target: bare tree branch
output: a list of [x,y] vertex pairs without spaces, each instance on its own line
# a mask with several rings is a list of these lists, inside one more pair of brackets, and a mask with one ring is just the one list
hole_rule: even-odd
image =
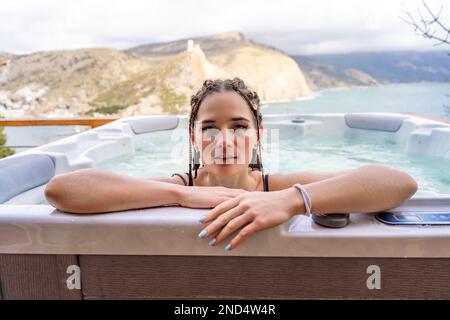
[[417,20],[404,6],[404,17],[400,17],[401,20],[410,25],[413,26],[415,33],[425,38],[435,40],[438,42],[433,45],[435,46],[445,44],[450,44],[450,28],[446,27],[441,20],[440,16],[443,9],[442,5],[437,14],[434,13],[427,4],[425,0],[422,0],[422,4],[425,9],[426,17],[424,17],[421,10],[417,7],[417,14],[419,18]]
[[[432,39],[438,41],[432,46],[436,46],[444,44],[450,44],[450,28],[446,27],[440,18],[443,9],[442,5],[437,14],[434,13],[427,4],[425,0],[422,0],[422,4],[426,11],[427,17],[423,17],[421,10],[417,7],[417,12],[420,22],[418,22],[408,10],[407,11],[403,4],[404,11],[403,13],[404,17],[400,17],[401,20],[413,27],[416,34],[420,35],[425,38]],[[450,105],[445,104],[442,105],[444,113],[450,119]],[[450,98],[450,93],[445,96]]]

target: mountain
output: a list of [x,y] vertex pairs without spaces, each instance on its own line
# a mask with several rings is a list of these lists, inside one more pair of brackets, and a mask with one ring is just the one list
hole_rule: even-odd
[[378,80],[366,73],[351,67],[346,68],[336,64],[320,62],[304,56],[291,56],[305,73],[308,85],[314,90],[319,90],[327,88],[347,87],[356,86],[371,86],[378,85]]
[[89,49],[58,51],[40,52],[13,58],[9,64],[7,81],[2,82],[2,87],[6,89],[13,89],[28,85],[32,83],[48,86],[46,96],[50,98],[64,97],[69,99],[74,98],[94,97],[99,91],[108,89],[117,83],[124,82],[138,72],[146,69],[146,64],[117,50],[106,49]]
[[[262,78],[273,84],[273,90],[280,90],[285,82],[291,83],[293,78],[295,83],[300,82],[305,87],[302,92],[311,92],[306,87],[315,90],[320,90],[325,88],[358,86],[362,85],[367,86],[377,85],[378,81],[369,75],[353,68],[343,68],[336,65],[319,62],[302,56],[289,56],[293,59],[288,61],[286,54],[276,48],[245,39],[244,34],[237,32],[230,32],[210,36],[193,38],[194,42],[200,45],[208,60],[225,70],[249,80],[255,88],[265,100],[292,99],[292,95],[281,92],[277,93],[267,92],[271,86],[265,83],[260,84]],[[154,58],[177,54],[185,50],[187,39],[163,43],[155,43],[131,48],[126,52],[138,57]],[[287,76],[288,70],[277,71],[281,68],[274,65],[277,58],[283,61],[282,66],[294,70],[298,68],[292,68],[292,60],[296,62],[302,72],[305,79],[297,79],[296,75]],[[268,64],[265,57],[271,52],[273,64]],[[264,77],[267,73],[271,77]],[[306,94],[299,94],[296,96],[303,96]],[[305,86],[303,81],[307,82]]]
[[5,63],[7,62],[5,61],[12,59],[15,55],[8,53],[4,52],[0,52],[0,67]]
[[157,43],[134,48],[124,51],[102,48],[40,52],[19,56],[4,56],[5,63],[0,69],[0,109],[8,110],[9,114],[21,116],[58,115],[81,115],[114,114],[121,116],[144,114],[189,113],[189,99],[207,78],[229,78],[237,76],[243,78],[252,88],[258,92],[262,100],[295,99],[312,93],[301,70],[292,58],[279,50],[248,40],[240,33],[231,32],[201,38],[185,39],[164,43]]
[[390,52],[317,55],[307,56],[289,55],[279,49],[247,39],[241,32],[228,32],[219,34],[137,46],[124,51],[107,48],[91,48],[75,50],[47,51],[23,55],[0,53],[0,114],[8,117],[39,116],[73,116],[112,114],[123,116],[147,114],[188,113],[190,109],[190,98],[200,87],[205,79],[241,77],[253,89],[257,91],[262,101],[285,100],[308,96],[314,91],[333,87],[374,86],[380,83],[430,81],[441,81],[450,82],[450,56],[445,52]]
[[[250,40],[246,40],[245,36],[239,32],[227,32],[224,33],[207,36],[186,38],[174,41],[167,42],[153,43],[139,46],[128,49],[126,52],[137,56],[150,56],[155,57],[162,56],[166,56],[178,54],[186,50],[186,44],[188,40],[192,40],[199,45],[206,55],[209,55],[213,53],[220,53],[221,51],[238,48],[254,42]],[[261,48],[265,45],[260,44]]]
[[[404,51],[402,52],[382,52],[360,53],[337,54],[315,55],[307,56],[303,58],[322,64],[337,66],[343,69],[355,69],[369,75],[381,83],[416,82],[427,81],[450,82],[450,57],[448,51],[418,52]],[[307,66],[299,62],[300,67],[306,67]]]
[[[246,39],[242,33],[236,32],[228,32],[206,37],[191,38],[194,44],[200,48],[203,53],[199,53],[199,64],[208,64],[216,66],[219,77],[242,77],[259,95],[262,100],[294,99],[300,97],[311,95],[312,91],[306,82],[305,76],[294,60],[285,53],[275,48]],[[186,44],[190,39],[182,39],[177,41],[144,45],[130,49],[126,51],[134,56],[154,59],[176,55],[186,50]]]
[[44,115],[57,109],[62,109],[72,113],[80,115],[91,110],[90,101],[96,98],[99,93],[110,89],[119,83],[126,81],[133,77],[138,73],[148,69],[147,64],[118,50],[103,48],[39,52],[31,54],[13,57],[0,73],[0,89],[3,93],[0,97],[0,104],[2,103],[11,109],[25,109],[30,116]]

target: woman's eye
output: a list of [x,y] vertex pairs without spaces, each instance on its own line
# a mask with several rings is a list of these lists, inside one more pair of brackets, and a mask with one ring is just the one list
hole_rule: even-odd
[[201,129],[203,130],[201,131],[210,130],[208,129],[213,129],[213,127],[205,127]]
[[238,125],[234,128],[237,129],[246,129],[249,128],[245,125]]

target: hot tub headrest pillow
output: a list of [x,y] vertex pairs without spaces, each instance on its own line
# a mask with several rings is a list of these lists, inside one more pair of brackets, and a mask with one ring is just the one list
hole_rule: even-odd
[[348,127],[352,128],[368,130],[372,130],[392,132],[396,132],[401,128],[404,119],[408,118],[408,116],[399,115],[393,114],[392,115],[378,114],[352,113],[347,113],[344,117],[346,123]]
[[32,154],[20,156],[10,157],[0,160],[0,203],[3,203],[17,195],[26,191],[46,183],[55,175],[55,163],[52,156],[43,154]]

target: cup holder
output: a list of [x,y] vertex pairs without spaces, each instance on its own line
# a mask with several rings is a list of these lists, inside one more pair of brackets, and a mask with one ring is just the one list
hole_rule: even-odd
[[293,123],[304,123],[305,121],[305,119],[303,118],[299,118],[301,117],[293,119],[290,121]]
[[346,226],[349,222],[350,221],[348,213],[339,213],[335,214],[313,214],[312,217],[313,221],[318,224],[324,227],[331,228],[342,228]]

